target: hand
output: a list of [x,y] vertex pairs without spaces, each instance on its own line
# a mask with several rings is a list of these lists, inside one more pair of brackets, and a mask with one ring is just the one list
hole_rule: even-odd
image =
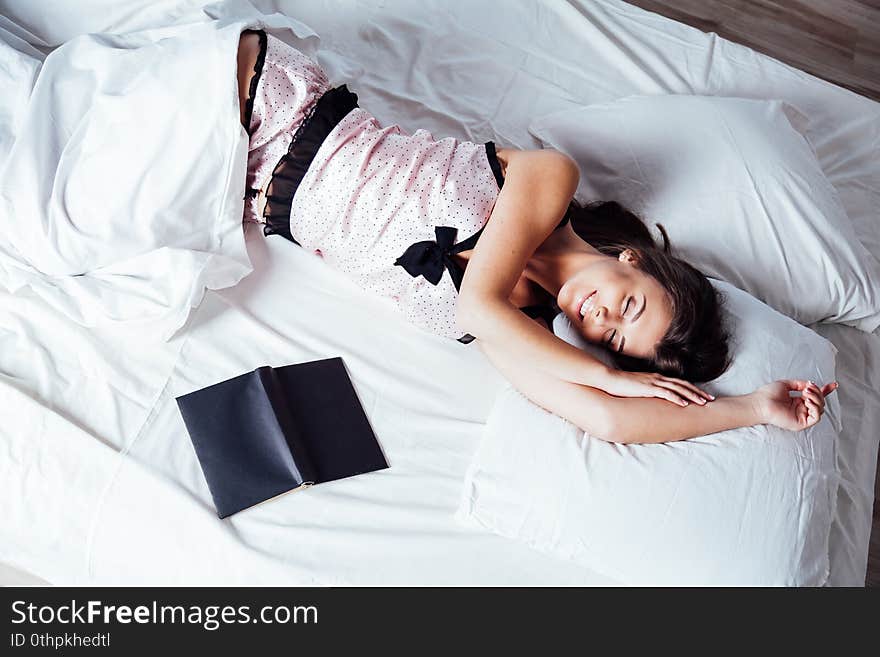
[[[764,422],[791,431],[799,431],[813,426],[819,422],[825,407],[825,397],[838,388],[838,382],[831,382],[820,388],[813,382],[804,380],[780,380],[761,387],[752,394],[758,405],[758,413]],[[791,397],[790,392],[801,392],[801,397]]]
[[652,397],[664,399],[681,406],[686,406],[692,402],[702,405],[709,401],[714,400],[713,396],[701,390],[689,382],[674,378],[667,377],[654,373],[629,372],[620,370],[611,370],[608,379],[599,387],[609,394],[620,397]]

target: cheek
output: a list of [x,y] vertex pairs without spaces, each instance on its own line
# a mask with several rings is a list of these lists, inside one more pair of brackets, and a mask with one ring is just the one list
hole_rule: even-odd
[[589,342],[596,344],[600,344],[602,339],[602,330],[594,326],[584,325],[580,325],[578,328],[579,333]]
[[617,290],[628,293],[636,293],[643,289],[645,275],[640,272],[629,265],[622,265],[616,270],[610,283],[614,285]]
[[582,270],[569,279],[567,284],[580,289],[588,287],[593,288],[606,288],[610,285],[615,284],[615,281],[621,273],[616,268],[617,262],[608,257],[601,262],[590,266]]
[[611,266],[607,267],[597,282],[596,288],[601,290],[601,301],[612,311],[616,303],[624,294],[633,292],[636,289],[638,281],[632,274],[631,269],[628,265],[620,265],[616,262]]

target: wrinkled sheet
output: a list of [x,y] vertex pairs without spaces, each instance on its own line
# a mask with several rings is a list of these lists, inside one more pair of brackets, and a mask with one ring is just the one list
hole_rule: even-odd
[[234,63],[241,24],[211,22],[176,31],[119,36],[87,35],[75,38],[52,52],[45,60],[27,104],[14,142],[0,171],[0,284],[13,293],[27,286],[73,320],[91,327],[108,321],[132,323],[167,338],[185,321],[189,308],[198,303],[205,287],[216,288],[233,285],[251,270],[241,236],[243,158],[247,150],[247,135],[238,123],[238,97]]
[[[85,330],[27,288],[0,295],[0,412],[16,421],[0,425],[0,498],[10,510],[0,527],[0,559],[58,584],[124,584],[614,584],[611,580],[498,537],[459,526],[452,520],[464,475],[502,380],[475,349],[423,333],[402,322],[387,302],[369,297],[313,257],[280,238],[265,238],[254,227],[246,232],[247,254],[255,270],[234,287],[209,293],[171,341],[147,345],[135,334],[111,326]],[[284,0],[257,4],[269,13],[280,8],[322,35],[318,57],[335,83],[346,81],[381,122],[426,128],[434,133],[525,148],[537,147],[526,128],[534,115],[639,93],[702,93],[788,100],[809,118],[809,135],[863,242],[877,256],[880,239],[878,227],[880,106],[736,45],[618,2],[348,2],[300,3]],[[344,359],[391,466],[389,470],[316,487],[219,522],[173,397],[264,364],[277,365],[336,355]],[[832,584],[861,584],[864,576],[880,421],[876,403],[880,338],[843,327],[822,327],[822,333],[837,345],[843,427],[839,450],[842,481],[832,533]],[[7,18],[52,45],[89,31],[135,29],[192,19],[200,3],[112,3],[150,9],[108,11],[106,2],[57,3],[61,19],[42,18],[29,2],[17,0],[3,4]]]

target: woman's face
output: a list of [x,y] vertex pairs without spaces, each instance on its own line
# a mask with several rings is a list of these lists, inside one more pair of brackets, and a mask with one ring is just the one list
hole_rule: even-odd
[[636,267],[635,254],[627,249],[618,258],[606,257],[587,267],[565,282],[557,296],[558,305],[572,323],[589,342],[602,345],[613,351],[640,358],[651,358],[656,346],[667,332],[672,318],[671,302],[665,290],[659,282]]

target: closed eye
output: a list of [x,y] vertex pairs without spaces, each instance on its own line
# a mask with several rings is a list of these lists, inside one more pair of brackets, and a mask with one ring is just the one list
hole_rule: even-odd
[[613,341],[616,334],[616,329],[611,331],[611,333],[606,341],[606,345],[609,349],[613,349]]
[[611,351],[622,352],[625,342],[625,337],[621,335],[616,350],[614,344],[614,340],[618,335],[616,328],[611,333],[607,340],[605,342],[606,347]]
[[631,319],[632,322],[635,322],[643,313],[646,307],[647,301],[646,297],[643,296],[642,304],[639,310],[635,313]]
[[632,297],[628,297],[626,300],[623,310],[621,314],[623,316],[625,316],[630,306],[632,301]]

